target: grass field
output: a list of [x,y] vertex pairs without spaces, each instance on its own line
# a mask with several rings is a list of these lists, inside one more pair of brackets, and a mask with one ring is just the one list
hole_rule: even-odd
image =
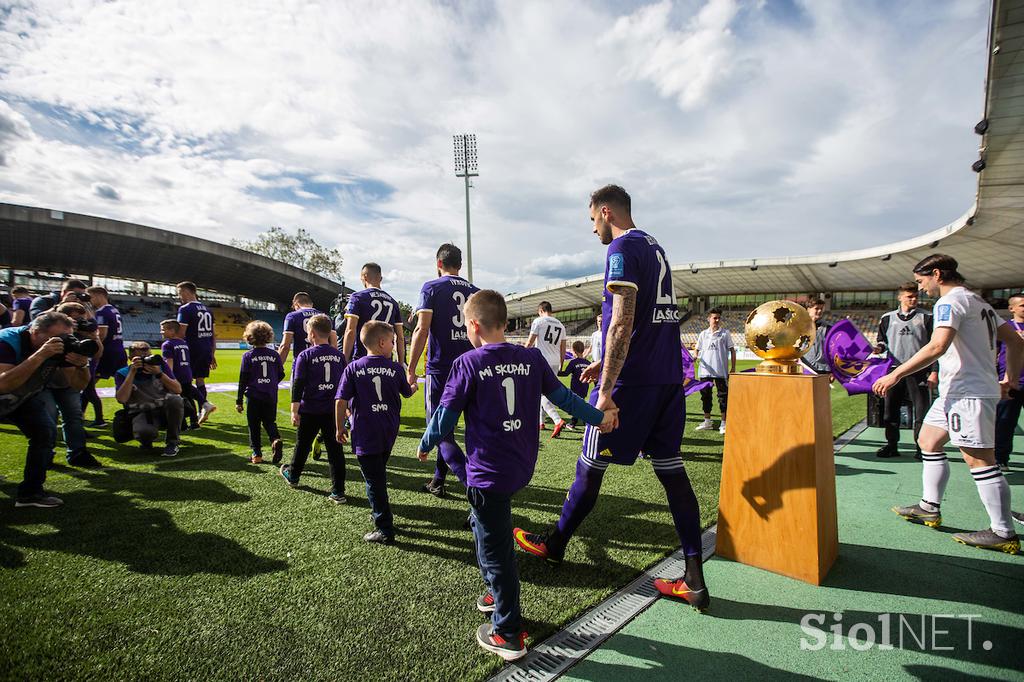
[[[360,536],[371,528],[362,480],[352,456],[347,454],[347,506],[330,504],[326,462],[309,462],[301,490],[290,490],[271,464],[250,465],[244,416],[233,412],[234,394],[210,394],[219,409],[202,430],[185,434],[181,453],[175,460],[139,454],[133,444],[116,445],[106,431],[94,431],[90,449],[106,466],[98,471],[64,467],[60,449],[46,486],[66,501],[60,510],[14,509],[13,498],[24,461],[24,441],[12,425],[0,424],[0,628],[0,677],[7,679],[372,679],[405,680],[480,679],[497,670],[501,661],[477,648],[472,634],[483,619],[474,606],[482,587],[474,560],[471,535],[461,528],[468,508],[457,482],[443,501],[417,491],[433,468],[416,460],[415,449],[424,424],[421,394],[404,403],[401,432],[390,462],[389,484],[399,534],[395,546],[365,545]],[[597,508],[580,529],[559,569],[521,555],[522,603],[532,641],[537,642],[675,549],[677,541],[659,484],[646,462],[609,472]],[[554,523],[574,471],[581,435],[568,433],[559,442],[543,438],[536,476],[514,503],[515,524],[540,530]],[[715,520],[723,436],[691,430],[699,419],[699,397],[691,396],[683,449],[706,526]],[[841,432],[864,417],[864,399],[833,390],[834,431]],[[236,380],[240,352],[220,352],[213,382]],[[287,395],[280,395],[279,424],[289,445],[295,437],[287,416]],[[108,421],[116,406],[105,400]]]

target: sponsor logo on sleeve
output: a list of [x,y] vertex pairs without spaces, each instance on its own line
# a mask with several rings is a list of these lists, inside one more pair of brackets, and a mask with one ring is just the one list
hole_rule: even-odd
[[935,314],[938,321],[942,322],[951,320],[951,304],[942,304],[937,306]]
[[624,256],[620,253],[614,253],[609,256],[608,265],[608,275],[609,279],[616,279],[624,276]]

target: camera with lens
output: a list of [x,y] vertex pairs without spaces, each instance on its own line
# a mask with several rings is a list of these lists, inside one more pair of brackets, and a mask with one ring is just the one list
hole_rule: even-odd
[[159,367],[163,360],[161,355],[157,354],[153,354],[148,356],[141,359],[142,364],[148,366],[155,367]]
[[94,339],[80,339],[71,334],[64,334],[59,337],[63,342],[63,355],[72,354],[76,354],[90,358],[96,355],[99,351],[99,345]]
[[98,328],[98,322],[94,319],[83,319],[75,321],[75,328],[76,332],[89,333],[95,332]]

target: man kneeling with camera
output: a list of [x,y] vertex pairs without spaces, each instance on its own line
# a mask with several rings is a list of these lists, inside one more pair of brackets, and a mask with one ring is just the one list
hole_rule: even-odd
[[27,326],[11,327],[0,330],[0,419],[15,424],[28,440],[23,482],[18,487],[15,506],[53,508],[64,504],[61,499],[44,491],[47,468],[51,460],[56,437],[55,415],[49,410],[42,394],[49,381],[59,374],[73,388],[80,390],[89,382],[88,354],[93,348],[80,348],[80,343],[72,334],[74,323],[67,315],[54,311],[42,313]]
[[129,348],[129,365],[115,372],[116,400],[125,406],[131,421],[131,436],[139,441],[143,451],[151,449],[161,427],[166,428],[166,441],[163,456],[172,457],[179,453],[179,435],[184,409],[180,385],[161,356],[152,354],[149,344],[142,342],[133,342]]

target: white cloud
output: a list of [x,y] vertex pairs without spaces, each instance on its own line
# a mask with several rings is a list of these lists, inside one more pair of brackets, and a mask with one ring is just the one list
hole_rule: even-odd
[[[854,248],[922,233],[960,215],[972,201],[977,179],[970,170],[977,142],[971,130],[981,108],[987,5],[983,2],[878,4],[760,3],[738,0],[661,2],[617,13],[583,1],[473,4],[383,2],[285,3],[257,0],[242,5],[171,0],[153,3],[47,0],[10,7],[0,35],[0,199],[146,223],[225,242],[276,225],[305,228],[344,251],[349,284],[367,259],[382,263],[394,294],[412,301],[422,281],[433,276],[433,254],[440,241],[465,242],[464,188],[452,171],[451,134],[464,131],[478,134],[481,173],[471,194],[476,282],[508,292],[565,280],[602,251],[591,231],[586,207],[589,191],[608,181],[621,182],[633,195],[636,222],[657,235],[673,262]],[[121,201],[96,196],[97,187],[110,187]]]

